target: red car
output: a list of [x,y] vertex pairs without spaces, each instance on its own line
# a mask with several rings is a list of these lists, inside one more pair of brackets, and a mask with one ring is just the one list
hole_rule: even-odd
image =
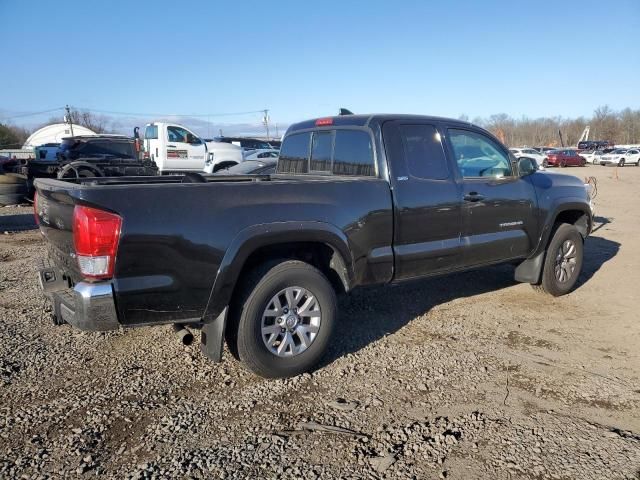
[[560,150],[552,150],[547,153],[547,157],[546,166],[556,166],[560,167],[573,166],[583,166],[586,164],[586,160],[582,157],[575,151],[570,149],[564,149]]

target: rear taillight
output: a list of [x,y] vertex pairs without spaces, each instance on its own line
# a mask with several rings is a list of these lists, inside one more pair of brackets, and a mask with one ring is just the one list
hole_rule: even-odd
[[74,245],[80,270],[84,277],[92,279],[107,279],[113,276],[116,254],[120,236],[122,221],[121,217],[112,213],[84,206],[75,206],[73,217],[73,233]]
[[34,209],[34,213],[35,221],[36,225],[39,225],[38,203],[38,195],[37,190],[34,194],[33,205]]

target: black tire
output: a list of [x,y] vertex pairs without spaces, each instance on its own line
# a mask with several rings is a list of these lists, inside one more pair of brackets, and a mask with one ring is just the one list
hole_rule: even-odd
[[[534,289],[545,292],[554,296],[560,296],[568,293],[574,286],[581,272],[583,260],[583,239],[575,226],[564,223],[557,227],[547,248],[544,261],[541,281],[538,285],[534,285]],[[575,248],[575,261],[574,268],[570,275],[564,280],[558,278],[556,274],[556,269],[561,249],[567,241],[571,242]]]
[[6,173],[4,174],[0,174],[0,185],[5,185],[9,184],[10,185],[14,184],[23,185],[25,184],[25,178],[17,174]]
[[[294,376],[308,371],[316,365],[324,354],[329,342],[336,319],[337,302],[335,293],[329,281],[320,271],[311,265],[297,260],[281,260],[262,265],[249,274],[242,284],[239,294],[235,296],[231,306],[226,338],[232,353],[236,352],[239,358],[249,370],[260,376],[268,378],[284,378]],[[296,355],[286,357],[282,357],[270,352],[262,338],[262,316],[272,298],[285,288],[295,286],[302,287],[315,296],[321,311],[321,319],[318,331],[306,350]]]
[[3,206],[12,205],[16,205],[21,204],[25,202],[26,190],[22,193],[6,194],[0,194],[0,205]]
[[546,158],[543,162],[543,166],[544,168],[548,168],[549,166],[548,160]]
[[620,167],[624,167],[625,163],[625,161],[626,160],[622,159],[618,162],[618,166]]
[[4,184],[0,184],[0,195],[24,194],[26,194],[28,189],[25,182],[21,184],[9,184],[11,183]]
[[566,163],[563,159],[559,164],[560,168],[564,168],[566,167]]
[[103,177],[104,175],[101,169],[96,166],[86,162],[77,161],[79,162],[74,162],[64,165],[57,173],[57,179],[64,179],[87,178],[98,177]]

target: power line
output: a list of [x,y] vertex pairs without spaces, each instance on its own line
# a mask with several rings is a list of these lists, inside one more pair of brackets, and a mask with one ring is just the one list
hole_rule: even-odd
[[260,113],[264,113],[264,109],[260,110],[239,112],[217,113],[191,114],[163,113],[156,113],[128,112],[104,110],[78,107],[73,107],[78,110],[111,115],[143,116],[144,117],[210,117],[233,116],[237,116]]
[[26,117],[30,116],[34,116],[57,111],[62,110],[65,108],[63,107],[57,107],[59,108],[55,108],[47,110],[35,112],[28,112],[20,114],[9,116],[5,116],[3,115],[4,118],[10,120],[10,119]]

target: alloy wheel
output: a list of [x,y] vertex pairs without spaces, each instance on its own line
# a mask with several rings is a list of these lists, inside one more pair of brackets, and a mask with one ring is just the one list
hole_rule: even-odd
[[559,248],[556,255],[555,264],[555,273],[556,279],[560,282],[565,282],[571,279],[574,273],[576,266],[577,249],[575,243],[571,240],[565,240]]
[[297,286],[292,286],[282,290],[272,297],[268,303],[262,315],[261,336],[264,343],[270,353],[280,357],[290,357],[298,355],[307,350],[314,341],[319,331],[322,319],[320,305],[315,295],[307,289]]

